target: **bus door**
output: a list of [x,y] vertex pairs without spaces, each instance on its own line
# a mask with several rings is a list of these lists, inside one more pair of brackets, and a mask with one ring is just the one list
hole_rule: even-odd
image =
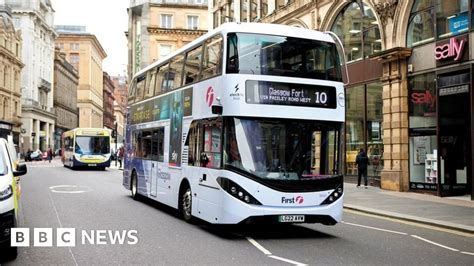
[[200,212],[207,218],[213,218],[217,217],[217,209],[215,205],[221,203],[219,187],[216,181],[218,177],[220,170],[222,158],[221,148],[222,140],[222,124],[220,120],[216,121],[211,120],[204,124],[202,129],[203,145],[200,154],[200,174],[198,177],[198,195],[201,195],[202,200],[199,205]]
[[157,177],[159,173],[159,169],[158,162],[156,161],[152,161],[151,165],[151,169],[150,188],[150,194],[152,197],[156,197],[157,195],[157,188],[158,184],[157,181]]
[[152,160],[151,171],[150,186],[151,196],[155,197],[159,194],[165,194],[168,189],[170,177],[169,170],[166,163],[164,161],[164,127],[160,127],[152,130]]

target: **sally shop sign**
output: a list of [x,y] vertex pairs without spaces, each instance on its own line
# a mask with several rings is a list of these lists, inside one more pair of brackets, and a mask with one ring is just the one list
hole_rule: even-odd
[[467,46],[467,38],[463,37],[457,38],[453,37],[447,42],[445,41],[441,43],[437,43],[434,53],[437,63],[443,63],[451,62],[449,63],[459,62],[464,60],[464,51]]

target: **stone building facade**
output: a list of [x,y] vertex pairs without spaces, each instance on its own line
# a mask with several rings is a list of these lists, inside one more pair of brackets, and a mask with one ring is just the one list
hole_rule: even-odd
[[127,84],[124,76],[117,77],[111,77],[115,87],[114,94],[115,99],[114,106],[114,114],[117,125],[117,137],[118,143],[123,143],[123,139],[125,134],[125,116],[126,108],[127,104],[128,94]]
[[103,106],[104,110],[103,115],[103,126],[106,128],[110,129],[114,129],[115,127],[114,108],[114,100],[115,102],[114,91],[115,89],[114,84],[108,73],[104,72],[103,73]]
[[79,114],[77,106],[77,90],[79,83],[79,75],[77,70],[67,61],[66,56],[58,47],[55,51],[54,72],[54,81],[53,85],[54,91],[54,108],[56,116],[56,126],[54,136],[54,151],[62,146],[60,142],[62,133],[64,132],[78,127],[79,123]]
[[441,196],[470,194],[474,200],[473,168],[474,126],[472,82],[474,70],[474,58],[472,50],[474,46],[473,20],[472,16],[474,5],[472,1],[464,0],[447,1],[423,0],[364,0],[360,1],[346,0],[330,1],[290,0],[225,0],[221,1],[211,0],[208,6],[212,15],[211,25],[215,27],[227,21],[278,23],[322,31],[334,31],[342,41],[349,74],[349,82],[346,88],[346,112],[344,173],[347,177],[356,174],[355,157],[359,148],[366,148],[370,159],[369,172],[373,184],[389,190],[431,193]]
[[45,150],[52,145],[54,134],[56,116],[53,109],[53,90],[52,86],[53,78],[54,44],[54,40],[57,35],[53,27],[54,15],[54,10],[49,0],[35,0],[31,1],[9,0],[4,0],[12,9],[14,25],[16,29],[21,31],[23,42],[23,46],[21,50],[21,58],[24,65],[21,75],[22,115],[22,124],[20,146],[22,151],[29,149],[38,149]]
[[77,103],[79,110],[79,127],[83,127],[102,128],[104,119],[103,114],[104,110],[103,103],[103,77],[102,62],[107,56],[102,46],[95,35],[87,33],[85,27],[79,26],[56,26],[59,35],[56,41],[59,48],[66,53],[66,57],[71,65],[78,70],[79,76],[79,86],[77,92]]
[[128,47],[129,51],[129,57],[128,76],[132,77],[134,73],[155,61],[165,56],[207,32],[208,26],[208,11],[207,0],[151,0],[145,1],[131,0],[129,11]]
[[4,5],[0,7],[0,95],[0,138],[6,138],[12,136],[15,144],[19,145],[20,141],[21,127],[22,123],[21,118],[21,99],[20,80],[21,70],[24,66],[21,60],[22,39],[20,31],[16,30],[13,24],[11,11],[10,7]]

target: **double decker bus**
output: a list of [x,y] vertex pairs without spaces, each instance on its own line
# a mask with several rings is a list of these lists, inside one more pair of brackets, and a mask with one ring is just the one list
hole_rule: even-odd
[[63,165],[73,169],[77,167],[92,167],[105,170],[105,168],[110,166],[111,156],[111,151],[110,147],[111,139],[111,130],[102,128],[78,128],[64,132],[62,135],[62,142],[61,157]]
[[178,209],[186,221],[196,218],[215,224],[231,224],[261,222],[290,223],[320,223],[331,225],[341,221],[343,204],[342,148],[345,100],[338,49],[343,48],[332,34],[282,25],[255,23],[226,23],[138,72],[133,78],[129,94],[125,146],[123,186],[130,190],[133,198],[141,196],[155,200]]

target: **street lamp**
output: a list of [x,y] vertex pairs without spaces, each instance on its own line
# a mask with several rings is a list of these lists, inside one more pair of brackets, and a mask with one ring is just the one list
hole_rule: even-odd
[[115,142],[115,166],[117,166],[118,156],[117,144],[118,140],[118,130],[117,132],[118,124],[116,120],[114,122],[114,128],[112,134],[113,138],[114,136]]

